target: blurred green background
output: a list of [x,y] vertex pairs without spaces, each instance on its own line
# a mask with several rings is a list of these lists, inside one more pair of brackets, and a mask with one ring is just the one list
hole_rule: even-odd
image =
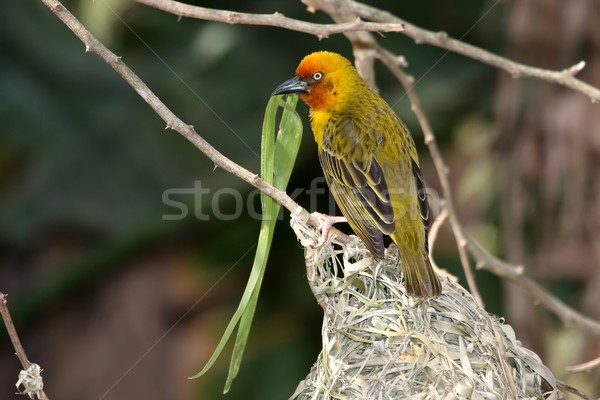
[[[44,367],[45,387],[51,399],[193,399],[242,398],[277,399],[289,397],[319,355],[321,312],[306,283],[302,252],[284,214],[277,232],[244,363],[229,395],[221,395],[229,361],[226,353],[204,378],[188,380],[209,358],[238,302],[251,266],[260,223],[249,210],[259,210],[258,196],[249,185],[214,166],[201,152],[165,125],[143,100],[97,56],[85,53],[83,45],[40,1],[5,1],[0,18],[0,291],[9,294],[9,306],[30,359]],[[488,66],[441,49],[416,44],[402,35],[389,33],[376,38],[389,49],[406,57],[422,102],[449,165],[457,208],[468,232],[493,253],[517,263],[526,262],[531,273],[571,305],[598,319],[600,237],[596,182],[600,127],[598,107],[574,92],[539,82],[513,79]],[[340,34],[321,41],[310,35],[268,27],[232,25],[185,19],[124,0],[73,0],[64,4],[105,44],[133,69],[170,109],[230,159],[252,171],[259,171],[260,133],[264,109],[274,87],[292,76],[299,59],[313,51],[327,49],[352,57],[351,44]],[[600,7],[584,0],[569,15],[558,1],[511,2],[426,0],[421,2],[385,4],[391,12],[411,22],[521,61],[556,70],[586,59],[590,73],[581,77],[599,86],[599,35],[592,16]],[[539,308],[533,308],[527,295],[483,271],[476,276],[488,310],[514,324],[519,338],[538,353],[559,376],[566,365],[584,361],[599,353],[600,343],[574,327],[567,328]],[[324,193],[314,205],[306,191],[321,174],[308,124],[307,107],[297,107],[307,124],[299,159],[288,189],[303,206],[328,212],[332,200]],[[400,84],[379,63],[376,68],[379,90],[408,125],[418,144],[426,180],[434,190],[439,185],[419,129]],[[331,22],[325,13],[309,14],[301,2],[259,1],[202,2],[203,6],[255,13],[283,12],[286,16],[314,22]],[[20,366],[4,333],[0,342],[0,398],[16,398],[14,384]],[[445,226],[434,251],[437,264],[463,279],[453,237]],[[182,220],[164,218],[180,212],[163,199],[175,190],[170,199],[187,203],[190,212]],[[569,381],[598,394],[598,373]],[[542,34],[559,29],[562,41]],[[200,184],[206,194],[187,194]],[[239,192],[244,202],[239,204],[233,192]]]

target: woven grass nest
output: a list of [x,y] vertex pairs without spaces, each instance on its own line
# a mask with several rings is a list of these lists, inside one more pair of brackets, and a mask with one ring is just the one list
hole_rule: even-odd
[[521,346],[510,326],[478,306],[470,294],[453,280],[442,277],[443,294],[435,299],[421,300],[408,297],[403,286],[402,270],[394,250],[389,249],[385,260],[374,264],[363,245],[355,238],[343,246],[334,240],[316,249],[310,247],[316,243],[317,236],[312,229],[293,218],[292,226],[304,248],[309,284],[324,312],[322,331],[322,349],[308,376],[301,382],[290,399],[448,399],[560,399],[555,378],[535,353]]

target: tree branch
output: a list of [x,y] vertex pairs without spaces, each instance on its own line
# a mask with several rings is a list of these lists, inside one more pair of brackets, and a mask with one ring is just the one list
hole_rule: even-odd
[[569,373],[579,373],[588,372],[597,367],[600,367],[600,357],[591,360],[584,363],[572,366],[567,367],[566,370]]
[[301,21],[287,17],[279,13],[269,14],[255,14],[215,9],[191,5],[171,0],[135,0],[136,2],[171,13],[178,16],[220,22],[228,24],[239,24],[269,26],[287,29],[314,35],[321,39],[327,38],[331,35],[351,31],[400,32],[404,30],[403,24],[395,23],[385,23],[365,22],[358,18],[351,22],[339,24],[320,24]]
[[[303,0],[310,10],[323,9],[329,14],[334,10],[346,9],[354,11],[358,16],[354,21],[331,24],[317,24],[289,18],[279,13],[269,14],[255,14],[213,9],[191,5],[171,0],[135,0],[135,1],[179,16],[220,22],[230,24],[240,24],[272,26],[310,34],[322,39],[334,34],[362,31],[393,32],[401,32],[412,39],[418,44],[428,44],[460,54],[505,71],[515,78],[530,77],[558,84],[582,93],[595,103],[600,101],[600,89],[586,83],[575,77],[585,66],[585,62],[581,61],[572,66],[559,71],[549,70],[518,63],[480,48],[450,37],[444,32],[435,32],[421,28],[385,11],[358,2],[352,1],[342,3],[338,0]],[[364,22],[362,18],[377,22]]]
[[379,46],[377,46],[377,56],[403,85],[411,104],[411,108],[418,120],[424,135],[425,141],[428,147],[438,175],[446,204],[446,208],[448,212],[448,218],[458,245],[459,256],[462,264],[470,291],[479,305],[483,307],[483,301],[479,292],[470,264],[469,258],[466,249],[466,236],[460,223],[457,217],[452,198],[452,193],[448,177],[448,168],[445,164],[442,157],[430,125],[425,114],[421,108],[420,101],[413,89],[413,85],[414,79],[406,74],[397,64],[398,58],[393,55]]
[[[0,313],[12,344],[16,354],[19,359],[24,370],[28,370],[32,364],[27,357],[11,317],[7,304],[7,295],[0,292]],[[42,389],[39,393],[42,399],[48,400],[48,398]]]
[[598,400],[588,395],[582,391],[570,385],[565,382],[558,380],[557,381],[557,387],[562,390],[573,394],[584,400]]
[[8,334],[15,350],[15,353],[19,359],[24,370],[25,369],[29,368],[31,364],[27,357],[24,349],[21,343],[7,306],[7,295],[0,292],[0,313],[7,329]]
[[498,276],[513,282],[522,287],[534,301],[534,303],[540,303],[547,309],[555,314],[566,324],[575,324],[587,331],[593,334],[600,336],[600,322],[586,316],[565,304],[523,273],[523,267],[510,264],[491,255],[483,249],[471,238],[466,236],[466,247],[477,261],[477,266],[482,267]]
[[427,119],[423,112],[418,98],[412,89],[412,79],[405,74],[397,64],[397,57],[378,46],[378,55],[382,61],[405,87],[412,106],[412,110],[417,116],[437,171],[444,196],[446,209],[450,223],[457,241],[459,253],[470,289],[476,299],[481,300],[470,266],[467,251],[472,255],[477,262],[477,267],[483,267],[501,277],[516,283],[524,289],[537,302],[541,303],[549,310],[561,318],[564,323],[574,323],[593,334],[600,335],[600,322],[585,316],[567,305],[551,294],[530,278],[524,275],[522,266],[516,266],[496,258],[492,256],[484,250],[471,238],[465,232],[457,218],[451,197],[452,195],[448,179],[448,169],[443,160],[434,136]]
[[[444,32],[434,32],[421,28],[402,19],[388,12],[357,2],[350,0],[347,6],[354,11],[359,17],[373,21],[404,24],[405,29],[402,33],[411,38],[418,44],[428,44],[454,52],[482,62],[505,71],[515,78],[526,77],[534,78],[558,84],[583,94],[595,103],[600,102],[600,89],[597,88],[578,79],[574,76],[584,68],[585,62],[581,61],[571,67],[558,71],[549,70],[518,63],[490,52],[450,37]],[[334,2],[338,0],[304,0],[308,2],[317,4]]]
[[308,212],[292,199],[284,192],[267,183],[258,176],[230,160],[213,147],[194,130],[193,126],[187,124],[177,117],[122,60],[99,41],[57,0],[40,0],[85,44],[85,51],[96,54],[117,72],[150,106],[166,123],[166,129],[172,129],[178,132],[209,158],[216,166],[220,167],[245,181],[268,195],[281,204],[292,213],[308,221],[317,222],[316,218],[311,218]]

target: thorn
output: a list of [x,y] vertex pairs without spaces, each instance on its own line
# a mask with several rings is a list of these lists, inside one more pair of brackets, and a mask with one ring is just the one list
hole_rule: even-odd
[[301,0],[301,2],[305,4],[307,8],[307,11],[311,13],[315,13],[316,11],[316,7],[312,4],[312,0]]
[[218,169],[218,165],[216,164],[214,164],[213,168],[213,172],[217,170]]
[[585,60],[584,62],[583,60],[578,63],[574,65],[569,68],[565,69],[562,71],[560,72],[573,76],[580,72],[586,65]]
[[[404,67],[404,68],[408,67],[408,63],[405,57],[399,55],[394,57],[394,60],[397,66]],[[414,77],[413,80],[414,82]]]

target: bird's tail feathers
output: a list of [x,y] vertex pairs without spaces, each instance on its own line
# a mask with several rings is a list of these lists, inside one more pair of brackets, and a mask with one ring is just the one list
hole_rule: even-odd
[[400,257],[405,280],[405,285],[407,292],[410,296],[426,298],[435,297],[441,294],[442,290],[441,282],[431,266],[428,255],[424,252],[420,252],[416,253],[408,250],[399,249]]

